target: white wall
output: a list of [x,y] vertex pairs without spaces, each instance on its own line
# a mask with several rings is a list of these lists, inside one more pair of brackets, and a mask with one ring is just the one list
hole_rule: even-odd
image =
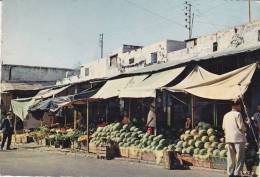
[[[260,21],[259,21],[252,22],[254,23],[239,26],[223,31],[217,32],[206,36],[198,37],[197,40],[197,45],[193,47],[186,48],[181,50],[171,52],[168,54],[169,60],[181,60],[189,58],[206,56],[214,53],[243,48],[247,48],[260,45],[260,41],[258,41],[258,30],[260,30]],[[218,44],[218,50],[215,52],[213,52],[213,42],[217,42]],[[235,28],[237,29],[237,33],[235,33]],[[240,45],[235,45],[235,44],[239,44]]]

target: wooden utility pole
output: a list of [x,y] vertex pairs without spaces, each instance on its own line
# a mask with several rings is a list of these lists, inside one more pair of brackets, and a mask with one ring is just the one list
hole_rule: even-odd
[[101,58],[103,58],[103,33],[100,34],[100,40],[99,38],[101,52]]
[[185,21],[186,23],[185,28],[188,29],[189,35],[189,39],[193,38],[192,37],[192,32],[194,17],[194,13],[192,11],[192,4],[190,2],[186,1],[185,2],[185,13],[184,11],[185,17]]
[[249,12],[248,10],[249,16],[249,23],[251,23],[251,0],[248,0],[248,4]]
[[87,113],[87,153],[89,153],[89,140],[90,136],[89,125],[89,101],[87,101],[87,109],[86,107],[87,111],[86,109]]

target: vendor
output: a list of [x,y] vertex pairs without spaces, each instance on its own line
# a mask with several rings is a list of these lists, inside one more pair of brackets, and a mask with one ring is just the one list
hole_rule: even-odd
[[185,118],[184,126],[184,130],[191,130],[192,128],[192,120],[190,115],[188,113]]
[[127,111],[124,111],[124,115],[122,120],[122,124],[129,124],[130,122],[129,115],[128,117]]
[[151,103],[150,108],[150,110],[148,114],[146,128],[147,126],[147,133],[150,134],[155,134],[156,128],[156,118],[155,107],[155,103]]

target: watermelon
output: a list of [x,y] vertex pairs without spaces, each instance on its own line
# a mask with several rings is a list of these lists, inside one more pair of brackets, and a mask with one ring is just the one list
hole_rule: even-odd
[[218,148],[220,151],[225,149],[225,144],[223,143],[219,143],[218,146]]
[[226,157],[227,155],[227,150],[221,150],[219,154],[220,157]]
[[207,143],[209,139],[208,136],[202,136],[201,141],[205,143],[206,141]]
[[217,137],[213,135],[209,137],[209,141],[212,142],[217,142]]
[[198,133],[197,129],[192,129],[194,130],[191,130],[190,134],[193,136],[197,134],[198,134]]
[[187,141],[194,138],[193,137],[192,135],[185,135],[184,137],[184,141]]
[[187,153],[192,155],[194,151],[194,147],[192,146],[191,146],[187,148],[186,147],[186,151]]
[[204,145],[205,150],[206,149],[210,148],[211,143],[210,142],[206,142]]
[[164,150],[162,149],[166,146],[161,145],[160,143],[156,148],[156,150]]
[[184,141],[185,134],[182,134],[180,137],[181,140]]
[[185,133],[185,135],[190,135],[191,130],[190,132],[190,130],[186,130]]
[[199,141],[201,138],[201,136],[199,135],[194,135],[193,139],[196,141]]
[[204,129],[200,130],[199,129],[199,134],[200,136],[207,135],[207,134],[206,130],[202,130]]
[[202,141],[196,141],[195,143],[195,147],[199,148],[203,148],[204,144]]
[[165,139],[161,139],[159,142],[160,145],[166,145],[166,140]]
[[199,148],[195,148],[194,150],[194,154],[198,155],[200,151],[200,149]]
[[183,141],[179,141],[176,146],[176,147],[181,148],[183,143],[185,143]]
[[186,148],[183,148],[181,152],[182,154],[186,154],[187,153]]
[[209,128],[207,131],[208,136],[211,136],[215,134],[215,132],[213,128]]
[[187,142],[183,142],[182,145],[183,149],[184,148],[188,147],[188,143]]
[[193,146],[194,146],[196,141],[192,139],[188,141],[188,145]]
[[213,156],[218,157],[219,157],[220,153],[220,150],[216,149],[213,151]]
[[211,145],[212,148],[217,148],[218,147],[218,143],[216,142],[212,142]]
[[206,155],[207,153],[207,149],[201,149],[199,152],[200,155]]

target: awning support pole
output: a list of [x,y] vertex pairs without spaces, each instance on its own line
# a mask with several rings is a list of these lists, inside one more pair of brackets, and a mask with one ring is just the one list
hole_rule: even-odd
[[87,153],[89,153],[89,140],[90,136],[89,127],[89,103],[87,100]]
[[16,131],[17,125],[16,127],[17,122],[17,118],[15,114],[14,124],[14,128],[15,138],[15,145],[17,141],[16,137],[17,138],[16,134],[17,136],[17,129]]
[[193,124],[195,124],[195,120],[196,108],[195,109],[196,103],[195,96],[191,95],[191,106],[192,120],[192,127],[193,129],[195,125]]
[[74,129],[78,128],[77,127],[77,112],[78,111],[74,110]]
[[131,99],[129,99],[128,109],[129,115],[129,120],[131,120]]
[[64,110],[65,114],[65,119],[64,126],[66,129],[67,125],[67,112],[65,108]]

